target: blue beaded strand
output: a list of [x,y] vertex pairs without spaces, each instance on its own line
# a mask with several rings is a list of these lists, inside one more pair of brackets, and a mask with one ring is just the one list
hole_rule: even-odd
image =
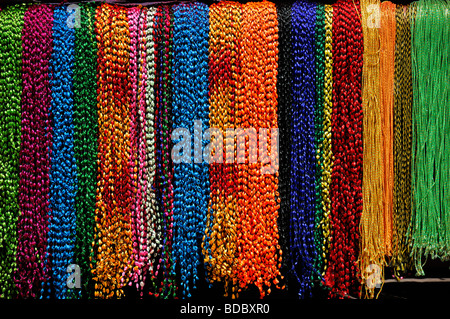
[[[191,297],[190,288],[196,289],[196,283],[199,279],[198,274],[198,268],[202,259],[201,254],[201,244],[206,224],[209,195],[209,165],[201,160],[206,143],[202,138],[204,132],[209,125],[208,76],[209,9],[207,5],[200,3],[193,3],[189,4],[180,4],[173,7],[174,13],[174,55],[173,78],[173,129],[185,128],[189,129],[183,139],[188,139],[189,149],[183,149],[184,152],[189,152],[189,163],[174,163],[174,226],[175,230],[173,252],[175,262],[174,267],[179,266],[181,278],[181,288],[183,297]],[[174,144],[180,141],[174,139]]]
[[72,86],[74,57],[74,42],[75,38],[74,29],[68,27],[67,22],[69,14],[66,6],[55,7],[54,14],[53,37],[53,51],[50,63],[50,82],[52,94],[51,110],[52,118],[53,142],[51,156],[50,183],[50,204],[51,214],[48,237],[48,250],[51,267],[51,278],[50,286],[54,291],[54,296],[58,299],[64,299],[68,297],[67,278],[67,266],[74,263],[74,251],[76,224],[75,199],[77,188],[76,165],[74,154],[74,146],[73,101],[73,90]]
[[300,285],[299,298],[312,297],[312,287],[311,276],[313,272],[314,255],[315,249],[314,245],[315,211],[315,171],[316,167],[315,152],[315,129],[314,124],[315,102],[315,47],[314,43],[315,35],[316,4],[304,1],[296,1],[292,7],[292,28],[293,70],[293,107],[291,127],[292,139],[291,162],[291,205],[290,242],[290,256],[292,263],[292,270]]

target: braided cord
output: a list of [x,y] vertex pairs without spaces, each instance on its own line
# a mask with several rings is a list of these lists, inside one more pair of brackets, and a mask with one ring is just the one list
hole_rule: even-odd
[[21,213],[18,218],[17,227],[18,238],[17,247],[17,269],[15,273],[15,281],[19,298],[37,297],[42,282],[46,281],[48,260],[46,252],[47,241],[50,185],[49,180],[50,154],[52,136],[49,112],[51,97],[49,81],[49,62],[52,50],[52,33],[53,19],[52,8],[47,5],[33,5],[25,12],[22,42],[23,53],[22,96],[22,116],[21,145],[19,159],[19,189],[18,200]]
[[394,77],[396,30],[396,24],[395,17],[396,5],[390,2],[383,2],[380,7],[381,8],[380,49],[380,73],[383,80],[380,82],[381,88],[381,107],[382,113],[381,122],[382,128],[383,180],[384,241],[385,251],[385,255],[392,256],[393,234],[393,200],[394,178],[394,161],[393,157],[394,133],[394,120],[393,116],[394,112]]
[[19,217],[19,205],[17,196],[19,185],[19,159],[21,140],[21,111],[22,87],[22,31],[24,24],[25,5],[14,5],[6,8],[0,12],[0,172],[0,189],[3,189],[0,193],[0,280],[1,284],[0,293],[0,299],[15,297],[16,291],[13,274],[16,268],[17,234],[17,221]]
[[[207,166],[202,164],[202,125],[204,120],[208,121],[208,52],[209,11],[206,5],[199,3],[183,4],[174,6],[174,26],[173,107],[172,112],[174,133],[179,132],[183,133],[183,145],[188,145],[187,149],[183,148],[183,159],[174,163],[174,227],[175,231],[173,251],[174,259],[174,266],[179,265],[181,277],[181,289],[184,297],[191,297],[190,291],[191,285],[195,290],[198,279],[198,268],[200,264],[200,249],[199,244],[204,232],[208,201],[205,190],[209,190],[207,180],[209,176]],[[192,152],[192,141],[195,147]]]
[[[406,18],[411,18],[411,41],[412,67],[412,106],[413,139],[412,150],[412,170],[413,208],[408,236],[411,240],[411,254],[414,258],[417,275],[424,275],[423,266],[428,256],[434,259],[448,260],[450,256],[450,217],[449,202],[450,198],[448,189],[449,177],[449,152],[448,148],[449,120],[449,107],[448,80],[450,76],[449,65],[450,49],[448,43],[450,32],[450,2],[434,0],[414,3],[409,7],[409,16],[405,14]],[[406,102],[410,102],[411,92],[406,97]],[[411,129],[408,122],[405,129]],[[407,113],[403,116],[406,123],[405,117],[411,115]],[[405,85],[410,84],[407,77]]]
[[360,253],[359,260],[360,264],[362,288],[366,290],[366,297],[374,298],[374,287],[369,280],[372,270],[372,264],[381,268],[381,280],[384,282],[385,248],[385,225],[383,207],[383,185],[382,144],[381,133],[382,129],[381,114],[380,64],[380,39],[379,28],[374,27],[371,17],[373,9],[380,13],[380,0],[361,0],[362,28],[364,39],[364,57],[362,79],[362,106],[364,115],[363,120],[363,204],[364,202],[360,225]]
[[383,204],[385,227],[385,252],[387,256],[392,256],[393,226],[393,200],[394,178],[393,140],[394,132],[393,133],[394,125],[394,78],[396,29],[395,10],[396,6],[391,2],[385,1],[380,4],[381,11],[380,32],[380,63],[381,87],[382,130],[383,166]]
[[394,227],[392,264],[394,268],[395,275],[399,276],[412,268],[412,264],[413,260],[410,254],[411,250],[411,238],[407,236],[407,232],[411,219],[411,150],[412,136],[411,115],[412,110],[411,55],[411,40],[409,10],[409,6],[397,5],[396,12],[396,33],[395,56],[394,83],[394,203],[393,226]]

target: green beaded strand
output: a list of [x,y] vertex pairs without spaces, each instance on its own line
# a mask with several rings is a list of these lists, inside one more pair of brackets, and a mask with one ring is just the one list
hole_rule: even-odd
[[19,158],[21,135],[21,106],[22,84],[22,32],[26,5],[20,4],[4,8],[0,14],[0,284],[0,298],[12,298],[15,294],[15,287],[13,276],[16,266],[17,234],[16,224],[19,214],[18,196],[19,174]]
[[316,252],[314,261],[315,269],[318,272],[313,273],[313,279],[319,280],[324,269],[323,246],[323,218],[325,210],[323,199],[323,183],[322,183],[324,167],[324,146],[323,142],[324,120],[324,97],[325,75],[325,8],[323,4],[318,4],[316,10],[315,48],[316,84],[315,126],[316,171],[315,185],[316,199],[315,228],[314,240]]
[[75,57],[73,90],[74,94],[74,112],[73,119],[75,128],[74,133],[74,148],[77,167],[78,190],[76,198],[76,231],[75,260],[81,271],[82,286],[81,297],[91,297],[93,290],[90,265],[93,252],[91,248],[95,231],[95,209],[97,174],[97,149],[98,125],[97,102],[97,81],[96,76],[97,58],[97,50],[94,21],[95,17],[95,5],[89,4],[80,4],[81,27],[75,29]]

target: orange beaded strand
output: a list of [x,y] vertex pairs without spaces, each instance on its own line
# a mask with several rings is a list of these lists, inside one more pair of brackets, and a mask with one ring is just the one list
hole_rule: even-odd
[[226,163],[226,159],[234,156],[234,137],[227,136],[225,142],[229,141],[231,145],[223,151],[224,143],[223,135],[227,128],[234,129],[234,116],[238,95],[237,82],[239,78],[239,49],[241,4],[237,3],[224,1],[210,6],[210,128],[220,130],[219,136],[211,136],[211,144],[216,146],[211,152],[210,175],[210,184],[211,191],[205,235],[202,247],[209,279],[212,282],[217,281],[225,283],[225,296],[231,290],[232,298],[236,297],[237,286],[236,265],[236,238],[237,234],[236,225],[236,200],[234,196],[234,164]]
[[[254,159],[255,153],[251,154],[246,147],[246,164],[239,164],[238,169],[239,173],[238,230],[238,262],[237,273],[240,289],[245,289],[249,284],[254,284],[258,287],[261,298],[271,291],[271,283],[279,283],[282,252],[278,243],[278,229],[277,222],[279,205],[278,184],[278,172],[271,174],[263,174],[263,166],[262,161],[264,157],[261,151],[266,152],[261,145],[261,139],[263,135],[259,134],[259,142],[258,149],[260,149],[259,160]],[[276,86],[278,59],[278,25],[276,7],[272,2],[247,3],[243,6],[242,19],[242,46],[241,58],[242,64],[241,93],[243,97],[239,106],[237,120],[242,128],[254,129],[259,133],[261,129],[277,129],[277,99]],[[256,134],[249,134],[248,145],[256,145]],[[276,130],[269,134],[267,141],[278,138]],[[277,150],[271,149],[269,141],[269,156],[273,156]]]
[[122,287],[127,283],[123,280],[129,278],[130,267],[128,263],[132,250],[130,216],[131,185],[129,171],[130,142],[129,129],[130,122],[129,109],[129,100],[130,82],[128,78],[130,37],[126,9],[120,7],[103,4],[97,8],[96,31],[97,31],[99,68],[98,77],[99,142],[99,176],[98,180],[96,214],[97,233],[94,244],[96,251],[96,262],[92,272],[95,282],[95,297],[104,298],[120,297],[123,293]]

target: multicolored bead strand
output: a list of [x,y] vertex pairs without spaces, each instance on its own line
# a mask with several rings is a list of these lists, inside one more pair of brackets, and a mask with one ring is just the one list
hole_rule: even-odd
[[19,192],[18,197],[20,213],[17,224],[18,239],[17,244],[17,269],[14,275],[19,298],[34,298],[42,295],[41,286],[48,278],[47,234],[49,230],[48,226],[49,220],[50,180],[49,176],[52,133],[50,111],[51,105],[50,76],[49,68],[52,51],[52,43],[53,11],[50,5],[32,5],[25,11],[22,44],[23,82],[22,101],[22,113],[21,146],[19,158]]
[[74,53],[75,57],[73,71],[73,109],[74,139],[74,155],[76,160],[77,174],[77,191],[75,200],[76,220],[76,236],[74,253],[75,263],[80,267],[82,288],[79,295],[83,298],[93,297],[92,275],[90,266],[93,255],[92,245],[95,231],[95,212],[97,177],[98,121],[97,98],[97,81],[96,77],[97,67],[97,47],[95,31],[95,6],[88,4],[80,4],[80,27],[75,29]]
[[209,12],[209,23],[210,27],[209,40],[209,114],[210,136],[210,166],[209,170],[210,180],[210,200],[208,204],[208,212],[202,249],[207,276],[209,282],[224,282],[226,297],[231,290],[231,298],[237,297],[238,284],[236,271],[237,263],[237,248],[236,244],[237,232],[237,212],[236,205],[238,201],[232,195],[240,181],[233,183],[233,179],[236,175],[233,169],[233,163],[225,163],[227,154],[234,156],[234,136],[227,140],[233,147],[224,150],[224,134],[227,128],[234,129],[237,119],[236,110],[239,99],[240,60],[239,54],[241,31],[240,21],[241,17],[242,5],[236,2],[226,1],[210,5]]
[[292,7],[292,47],[294,60],[293,67],[293,111],[291,115],[292,127],[291,176],[291,238],[290,257],[292,261],[292,271],[296,276],[300,286],[298,294],[299,298],[312,297],[311,277],[315,271],[314,266],[314,253],[315,249],[314,240],[314,227],[316,198],[315,182],[316,160],[314,119],[315,109],[315,48],[314,44],[316,17],[316,4],[297,0]]
[[54,9],[53,38],[53,50],[50,62],[50,84],[52,97],[50,111],[52,115],[52,133],[53,137],[51,155],[50,184],[50,220],[48,236],[48,245],[47,249],[51,267],[50,280],[48,287],[54,290],[54,296],[58,299],[65,299],[67,295],[67,267],[74,263],[74,252],[76,223],[75,200],[77,189],[76,165],[74,154],[73,95],[72,89],[74,57],[74,43],[75,37],[74,28],[69,28],[67,22],[69,15],[66,6],[59,6]]
[[99,150],[98,154],[99,172],[97,186],[96,227],[98,231],[95,237],[94,248],[97,252],[95,256],[95,266],[92,270],[95,283],[95,297],[106,298],[119,297],[123,296],[123,286],[127,284],[130,272],[134,265],[129,263],[132,252],[131,207],[131,182],[129,162],[130,150],[130,111],[129,102],[131,87],[129,79],[129,60],[130,36],[126,8],[103,4],[96,9],[96,28],[98,48],[98,89],[99,131]]
[[[181,291],[184,297],[191,297],[190,288],[195,288],[198,280],[198,268],[200,264],[201,240],[204,233],[208,203],[209,179],[208,166],[203,163],[202,156],[204,146],[202,142],[203,129],[203,120],[208,122],[208,50],[209,8],[204,4],[198,3],[173,5],[174,16],[173,67],[173,107],[172,112],[174,133],[177,132],[177,140],[183,133],[183,149],[183,155],[172,153],[172,157],[177,156],[178,160],[174,162],[174,241],[173,248],[174,266],[179,266],[181,279]],[[175,146],[172,152],[177,152]]]
[[147,11],[146,21],[145,48],[146,52],[145,59],[146,70],[145,95],[146,104],[145,117],[145,139],[146,185],[145,215],[146,216],[148,260],[149,273],[152,279],[152,283],[155,284],[155,277],[156,271],[161,263],[158,259],[158,255],[162,248],[162,223],[161,210],[157,204],[156,197],[156,183],[155,179],[156,169],[155,111],[155,78],[156,74],[155,65],[154,20],[157,9],[151,6]]
[[159,271],[163,278],[160,286],[156,292],[154,292],[155,296],[164,298],[175,297],[176,293],[175,274],[172,267],[173,263],[172,247],[173,242],[173,165],[171,157],[172,141],[171,143],[172,123],[172,88],[171,79],[173,59],[173,14],[172,9],[169,5],[158,6],[154,21],[155,63],[156,72],[155,81],[155,91],[156,103],[155,107],[156,141],[156,160],[157,168],[156,172],[157,198],[158,203],[162,212],[162,221],[163,241],[162,250],[159,263],[162,269],[157,269],[154,276],[158,277]]
[[22,31],[24,24],[25,5],[13,5],[0,11],[0,173],[0,280],[0,299],[15,297],[16,291],[13,274],[16,268],[17,234],[17,221],[19,217],[18,189],[19,185],[19,159],[21,140],[21,111],[22,89]]
[[130,116],[130,135],[131,147],[130,162],[132,185],[131,221],[133,248],[133,252],[131,256],[135,267],[131,269],[131,278],[129,285],[135,284],[136,288],[142,298],[145,278],[146,261],[148,252],[147,247],[147,232],[144,201],[146,193],[147,181],[145,176],[146,172],[145,135],[145,112],[146,106],[145,102],[146,63],[146,49],[142,40],[145,36],[147,13],[147,8],[139,7],[128,8],[128,16],[130,31],[131,46],[130,51],[130,79],[131,83],[130,102],[131,113]]

